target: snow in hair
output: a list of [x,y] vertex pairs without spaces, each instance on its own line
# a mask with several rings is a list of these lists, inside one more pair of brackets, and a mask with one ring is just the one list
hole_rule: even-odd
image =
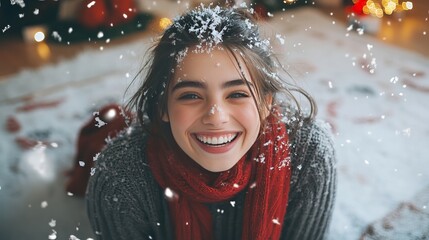
[[[221,25],[228,22],[226,17],[222,15],[223,9],[218,6],[212,8],[211,5],[205,7],[202,3],[198,8],[192,10],[185,16],[181,16],[174,19],[174,23],[169,28],[176,28],[179,32],[187,30],[190,34],[194,34],[197,38],[199,43],[197,46],[197,50],[203,51],[203,49],[210,52],[214,47],[222,43],[223,39],[223,35],[228,28],[230,24]],[[170,39],[176,38],[173,40],[173,44],[177,44],[175,43],[182,40],[177,38],[177,37],[174,33],[169,36]],[[190,17],[191,21],[189,21],[192,25],[188,26],[183,20]]]
[[[227,9],[217,6],[213,7],[213,3],[207,6],[201,5],[184,15],[175,18],[172,24],[167,32],[170,32],[168,38],[172,40],[172,44],[178,44],[185,39],[180,39],[180,33],[186,34],[186,32],[195,37],[198,42],[197,49],[202,50],[209,51],[215,47],[219,47],[224,41],[224,36],[236,23],[232,22],[230,18],[230,14],[240,14],[232,9]],[[242,37],[243,42],[247,44],[251,48],[256,47],[267,48],[270,43],[266,40],[261,40],[256,32],[257,32],[257,26],[248,19],[243,19],[245,25],[250,31],[252,36],[236,36],[238,37]],[[254,27],[255,33],[250,30]],[[251,13],[249,9],[246,10]]]

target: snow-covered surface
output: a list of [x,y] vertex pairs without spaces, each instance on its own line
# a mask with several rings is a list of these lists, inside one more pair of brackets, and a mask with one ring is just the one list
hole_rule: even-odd
[[[411,202],[425,214],[413,215],[413,211],[405,211],[409,228],[403,225],[397,231],[410,231],[413,226],[428,227],[428,198],[411,201],[418,192],[428,191],[429,177],[428,141],[429,137],[429,58],[387,45],[366,34],[360,34],[311,8],[301,8],[281,13],[276,13],[272,19],[263,23],[265,33],[270,36],[278,54],[296,80],[314,96],[319,105],[319,117],[331,123],[336,143],[338,160],[338,185],[337,198],[329,240],[357,240],[369,224],[381,219],[399,207],[402,202]],[[81,239],[93,238],[85,212],[84,200],[66,194],[64,187],[67,179],[63,174],[73,166],[78,130],[100,106],[112,102],[123,102],[125,89],[136,73],[151,39],[146,38],[117,47],[106,47],[102,50],[89,50],[72,59],[36,70],[23,71],[0,82],[0,239],[69,239],[71,235]],[[16,142],[17,138],[36,139],[45,143],[25,151]],[[8,132],[5,126],[9,117],[15,118],[22,126],[18,132]],[[54,106],[26,111],[23,107],[34,103]],[[388,239],[396,239],[399,235],[394,230],[383,232]]]

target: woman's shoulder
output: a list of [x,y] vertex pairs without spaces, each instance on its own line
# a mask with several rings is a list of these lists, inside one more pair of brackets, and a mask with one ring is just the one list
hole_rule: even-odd
[[311,121],[303,122],[300,126],[290,138],[291,140],[291,161],[293,170],[292,183],[296,183],[300,179],[305,176],[316,175],[323,173],[330,175],[335,174],[336,158],[333,135],[329,124],[320,119],[316,119]]
[[293,133],[290,137],[292,144],[292,148],[303,148],[307,149],[312,147],[316,149],[325,148],[333,149],[334,145],[333,135],[331,130],[331,126],[326,122],[320,119],[314,119],[312,120],[304,121],[298,125],[297,129]]
[[[336,160],[333,137],[330,127],[327,123],[318,119],[306,122],[303,122],[294,133],[290,136],[291,142],[291,162],[292,172],[288,206],[285,221],[285,229],[283,233],[284,239],[323,239],[328,229],[336,193]],[[307,223],[318,223],[309,227]]]
[[[102,227],[110,228],[114,224],[124,221],[129,221],[134,220],[138,223],[139,227],[148,228],[149,219],[157,217],[153,209],[161,209],[161,201],[158,201],[157,196],[162,196],[161,191],[154,178],[147,163],[145,151],[147,135],[143,128],[137,125],[133,125],[123,131],[107,143],[105,147],[98,156],[88,184],[86,197],[89,215],[94,224],[107,224]],[[106,217],[105,222],[96,220],[101,216]]]
[[91,172],[89,184],[89,191],[93,194],[102,194],[103,196],[124,195],[123,199],[130,199],[130,195],[136,195],[142,199],[147,195],[154,194],[157,190],[157,186],[152,173],[147,163],[146,150],[146,145],[147,133],[139,125],[133,125],[120,133],[113,139],[107,143],[105,147],[96,158],[95,166]]
[[147,162],[145,154],[147,134],[140,125],[131,125],[122,131],[113,139],[109,139],[101,152],[96,156],[94,158],[96,166],[95,171],[103,171],[113,175],[128,175],[137,171],[144,170],[147,168]]

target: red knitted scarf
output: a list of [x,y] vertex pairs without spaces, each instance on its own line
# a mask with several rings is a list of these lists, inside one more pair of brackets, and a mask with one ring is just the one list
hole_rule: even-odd
[[165,191],[165,195],[169,200],[170,215],[175,228],[176,240],[195,239],[213,239],[212,226],[211,214],[205,203],[221,202],[231,198],[241,191],[246,190],[242,231],[242,239],[256,239],[260,240],[273,239],[279,239],[287,206],[291,172],[287,135],[285,125],[274,116],[270,115],[264,131],[257,140],[246,155],[230,170],[219,173],[212,173],[202,168],[191,159],[176,145],[173,150],[159,138],[149,137],[147,149],[149,165],[152,170],[156,180]]

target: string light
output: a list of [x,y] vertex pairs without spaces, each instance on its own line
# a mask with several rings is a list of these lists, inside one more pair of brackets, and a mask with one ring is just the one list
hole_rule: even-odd
[[292,4],[296,2],[296,0],[284,0],[282,1],[286,4]]
[[[386,15],[390,15],[394,13],[395,12],[399,12],[403,11],[410,10],[413,8],[413,3],[410,1],[404,1],[400,3],[399,2],[398,0],[381,0],[381,2],[378,0],[367,0],[365,4],[363,5],[362,10],[363,13],[369,15],[375,16],[379,18],[383,17],[386,13]],[[356,4],[360,1],[354,0],[355,5]],[[286,1],[288,0],[283,0]]]
[[403,10],[409,10],[413,9],[413,3],[409,1],[405,1],[407,2],[402,2],[402,6]]
[[42,42],[45,38],[45,34],[43,32],[39,31],[35,33],[34,36],[34,40],[37,42]]
[[163,30],[167,28],[172,24],[172,20],[168,18],[161,18],[159,21],[159,25],[162,30],[163,28]]

